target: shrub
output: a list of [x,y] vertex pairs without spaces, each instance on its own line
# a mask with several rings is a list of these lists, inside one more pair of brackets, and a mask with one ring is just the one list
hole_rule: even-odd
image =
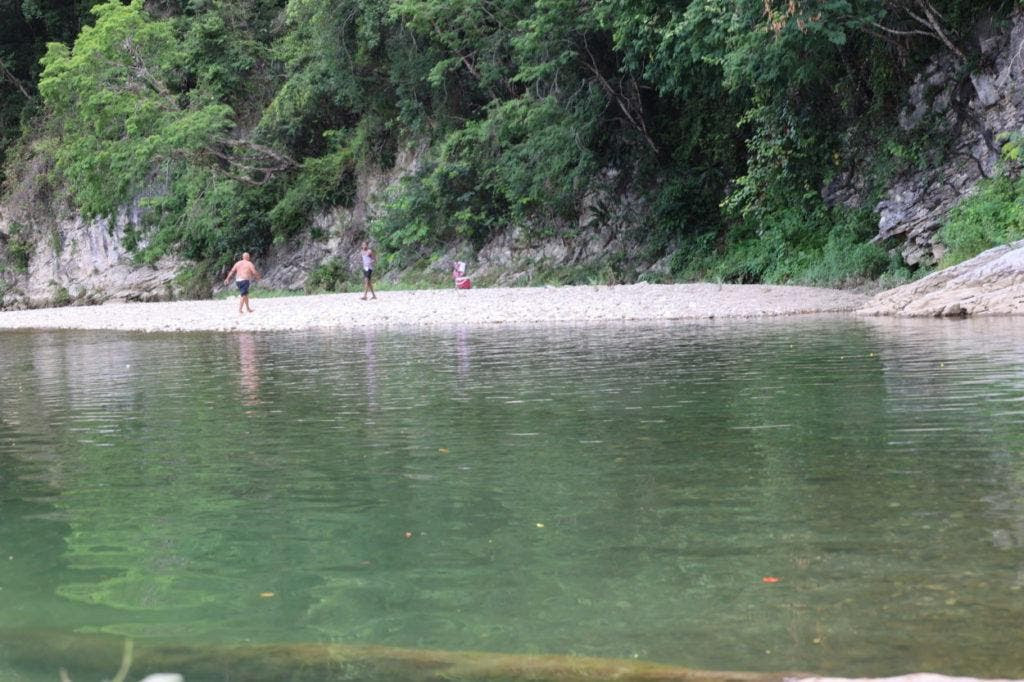
[[50,282],[53,289],[52,304],[57,307],[61,307],[70,305],[72,301],[72,298],[69,291],[66,287],[57,285],[55,282]]
[[309,216],[318,210],[322,210],[335,206],[351,206],[355,199],[355,180],[351,149],[343,148],[320,157],[306,159],[278,202],[269,213],[269,223],[276,238],[286,239],[294,235],[307,224]]
[[208,265],[203,264],[184,268],[175,274],[174,281],[174,291],[170,292],[180,298],[188,300],[210,298],[212,289],[211,283],[215,281],[215,274]]
[[948,248],[940,262],[940,267],[948,267],[968,259],[986,250],[1024,237],[1024,179],[1001,176],[980,182],[975,194],[961,201],[951,212],[948,219],[938,232],[938,238]]
[[704,279],[740,283],[782,283],[839,286],[854,284],[877,278],[897,266],[882,245],[869,243],[876,230],[875,215],[867,209],[853,210],[821,207],[808,214],[798,209],[777,212],[771,216],[773,220],[757,231],[737,229],[721,244],[716,247],[714,233],[707,233],[693,237],[677,250],[672,259],[671,268],[674,275],[684,279]]
[[17,272],[27,272],[28,268],[34,248],[32,242],[27,234],[27,228],[18,222],[12,222],[10,228],[9,236],[7,244],[7,249],[9,261]]
[[813,264],[797,278],[802,282],[808,284],[836,286],[854,284],[877,278],[887,271],[897,266],[882,245],[871,243],[870,239],[877,231],[876,215],[872,212],[864,209],[848,213],[829,231],[827,241]]
[[313,269],[308,276],[304,287],[307,292],[343,292],[348,290],[347,282],[350,276],[350,271],[340,259],[332,258]]

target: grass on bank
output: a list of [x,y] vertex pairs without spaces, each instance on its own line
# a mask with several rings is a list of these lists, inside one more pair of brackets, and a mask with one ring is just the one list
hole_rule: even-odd
[[952,210],[947,221],[939,231],[938,237],[948,248],[940,263],[940,267],[949,267],[969,259],[986,250],[1024,238],[1024,178],[999,176],[994,178],[980,181],[976,193],[965,199]]

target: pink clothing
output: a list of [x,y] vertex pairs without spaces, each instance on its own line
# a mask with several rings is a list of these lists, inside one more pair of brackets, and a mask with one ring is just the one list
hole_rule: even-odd
[[471,289],[471,280],[465,276],[465,272],[466,266],[465,262],[458,261],[454,263],[452,275],[456,289]]

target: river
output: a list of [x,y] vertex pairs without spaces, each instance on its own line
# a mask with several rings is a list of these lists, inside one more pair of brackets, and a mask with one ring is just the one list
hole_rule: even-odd
[[332,643],[430,650],[586,656],[656,662],[711,670],[802,671],[849,676],[878,676],[918,670],[984,677],[1024,677],[1024,320],[1005,319],[950,321],[811,317],[797,319],[632,325],[550,325],[259,333],[1,332],[0,341],[0,679],[51,681],[64,662],[58,650],[27,663],[14,638],[101,634],[191,647],[280,643]]

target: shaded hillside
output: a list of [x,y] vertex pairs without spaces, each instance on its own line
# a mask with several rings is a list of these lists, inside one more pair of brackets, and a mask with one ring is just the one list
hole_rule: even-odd
[[[0,240],[7,290],[21,286],[33,259],[53,261],[31,276],[54,281],[73,224],[114,236],[91,270],[129,259],[138,265],[174,264],[151,295],[201,295],[212,273],[243,249],[290,269],[282,284],[339,287],[347,274],[350,243],[366,234],[376,240],[391,272],[430,272],[455,252],[488,270],[493,281],[686,280],[839,284],[912,275],[900,256],[903,234],[879,242],[876,206],[893,180],[942,156],[934,133],[950,123],[940,115],[901,126],[913,88],[930,64],[943,61],[942,80],[928,87],[949,93],[956,126],[971,125],[970,109],[956,107],[980,95],[972,75],[990,66],[979,26],[1008,31],[1016,2],[948,0],[592,0],[143,0],[97,2],[80,31],[78,4],[59,17],[38,1],[0,3],[5,183]],[[834,189],[844,178],[856,187],[837,201]],[[913,268],[931,263],[915,256]]]

